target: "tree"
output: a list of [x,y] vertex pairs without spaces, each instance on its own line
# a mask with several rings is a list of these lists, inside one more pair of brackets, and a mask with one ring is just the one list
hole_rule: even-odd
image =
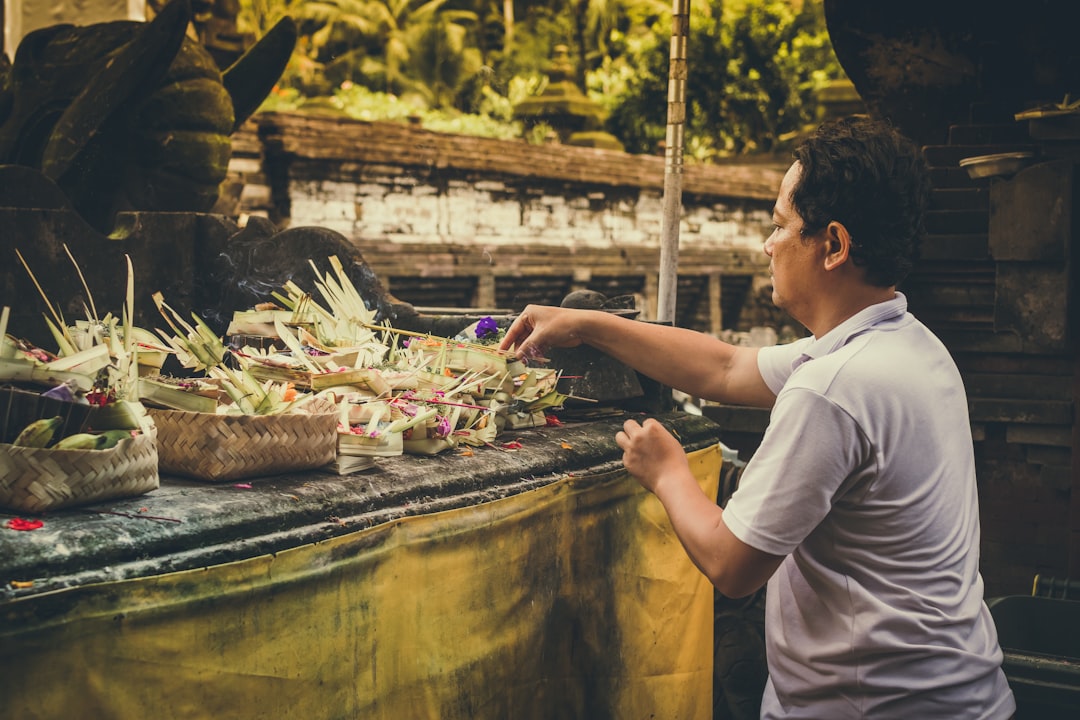
[[[699,159],[776,151],[785,137],[815,120],[815,92],[830,80],[844,77],[830,46],[821,4],[768,0],[757,2],[743,0],[730,6],[719,3],[691,5],[691,31],[688,53],[686,144],[690,155]],[[667,72],[671,16],[661,16],[628,32],[621,43],[626,51],[610,60],[590,78],[590,90],[609,108],[609,130],[633,152],[654,152],[666,129]]]
[[[666,134],[668,70],[671,33],[671,3],[667,0],[279,0],[242,0],[249,24],[267,27],[286,11],[299,21],[301,37],[294,60],[282,81],[308,95],[329,95],[347,81],[375,90],[420,100],[428,107],[472,113],[489,106],[497,94],[509,105],[520,92],[542,92],[553,47],[565,43],[576,60],[579,82],[608,112],[607,128],[631,152],[654,153]],[[830,46],[822,4],[793,0],[696,0],[691,3],[691,30],[688,49],[686,144],[689,157],[699,160],[778,150],[785,139],[815,120],[815,92],[828,81],[845,77]]]
[[454,11],[434,14],[425,21],[410,23],[404,35],[408,52],[408,79],[406,83],[408,90],[420,96],[428,107],[448,108],[455,107],[460,93],[465,86],[481,69],[482,63],[479,48],[466,44],[467,30],[476,26],[478,19],[474,13],[467,11]]

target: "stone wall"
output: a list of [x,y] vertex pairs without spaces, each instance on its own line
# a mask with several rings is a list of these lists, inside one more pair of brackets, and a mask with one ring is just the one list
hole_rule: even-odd
[[[653,190],[622,187],[582,188],[571,183],[518,182],[516,178],[483,179],[466,176],[421,178],[403,168],[388,167],[331,169],[332,180],[318,177],[328,169],[321,163],[293,163],[288,188],[291,225],[320,225],[356,238],[390,238],[399,243],[419,243],[463,240],[495,246],[529,244],[602,248],[620,244],[644,246],[659,245],[663,211],[663,194]],[[726,198],[712,203],[700,200],[684,208],[680,231],[681,246],[759,250],[771,226],[770,203]]]
[[[399,298],[423,307],[517,309],[529,302],[557,302],[570,290],[586,287],[610,294],[636,293],[646,319],[655,312],[664,201],[664,159],[596,149],[446,135],[403,124],[362,122],[332,117],[275,113],[259,115],[234,136],[234,156],[230,169],[233,186],[223,195],[222,213],[266,215],[281,227],[317,226],[336,230],[355,242],[382,282]],[[762,245],[771,228],[771,209],[786,162],[682,168],[682,217],[679,230],[679,279],[678,322],[707,331],[748,330],[751,324],[781,325],[785,321],[762,296],[760,279],[768,273]]]

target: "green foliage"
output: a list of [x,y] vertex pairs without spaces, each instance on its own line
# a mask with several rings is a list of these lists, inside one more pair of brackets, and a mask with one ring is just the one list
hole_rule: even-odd
[[668,68],[667,45],[657,31],[667,28],[670,39],[670,22],[668,16],[656,20],[657,28],[641,29],[634,33],[614,38],[624,53],[619,57],[605,60],[600,69],[590,74],[588,80],[588,94],[609,112],[605,128],[621,141],[629,153],[655,153],[666,135]]
[[427,111],[421,115],[422,124],[424,128],[438,132],[502,139],[514,139],[521,138],[522,134],[520,123],[506,123],[485,115],[467,114],[450,114],[439,111]]
[[281,112],[294,111],[300,108],[304,103],[305,98],[298,89],[277,87],[268,95],[259,108],[259,111],[274,111]]
[[[718,17],[712,14],[710,6],[691,5],[691,33],[688,45],[686,152],[690,159],[705,160],[719,157],[777,151],[786,137],[800,131],[816,117],[815,95],[828,81],[845,77],[830,45],[820,4],[804,3],[799,13],[785,0],[740,3],[739,13],[728,9]],[[624,54],[608,61],[589,77],[590,94],[609,108],[608,130],[620,138],[630,152],[655,152],[666,133],[670,19],[665,16],[619,41]]]
[[[328,108],[366,119],[421,118],[426,128],[496,137],[522,137],[521,125],[513,122],[513,104],[547,86],[546,71],[555,44],[567,44],[589,96],[607,112],[606,129],[622,141],[629,152],[656,153],[666,135],[671,3],[666,0],[553,0],[513,3],[513,41],[507,45],[506,8],[502,0],[241,0],[244,28],[260,34],[284,13],[296,17],[302,33],[297,51],[264,109]],[[830,45],[821,3],[792,0],[714,0],[691,3],[691,33],[688,44],[686,156],[692,162],[746,154],[776,152],[788,138],[816,120],[815,94],[826,82],[844,77]],[[539,142],[552,128],[533,128],[528,139]]]
[[454,110],[428,109],[418,97],[403,97],[371,90],[347,81],[329,96],[311,98],[303,96],[296,88],[279,89],[270,95],[261,107],[260,111],[303,111],[332,112],[360,120],[416,123],[426,129],[438,132],[504,139],[522,138],[522,124],[509,120],[508,100],[493,93],[486,113],[466,114]]
[[295,9],[301,4],[303,0],[240,0],[240,11],[237,18],[240,31],[261,37],[285,15],[296,16]]
[[422,97],[428,107],[437,108],[456,108],[458,97],[469,81],[481,71],[482,65],[479,48],[467,46],[465,42],[468,28],[475,24],[476,16],[470,12],[441,13],[426,22],[413,24],[408,29],[405,36],[410,50],[407,67],[409,91]]
[[395,95],[371,90],[363,86],[346,82],[334,92],[330,105],[350,117],[362,120],[408,121],[412,117],[418,117],[427,110],[422,103]]

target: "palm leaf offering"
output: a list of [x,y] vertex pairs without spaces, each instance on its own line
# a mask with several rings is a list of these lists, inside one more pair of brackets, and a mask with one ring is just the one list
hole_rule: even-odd
[[490,445],[503,430],[545,425],[547,410],[560,407],[567,397],[556,390],[560,372],[547,368],[531,368],[496,346],[467,337],[447,338],[412,332],[377,323],[375,313],[367,307],[337,257],[329,257],[330,272],[323,273],[312,262],[318,299],[292,280],[272,296],[276,304],[234,313],[232,327],[239,327],[256,312],[275,312],[265,317],[267,347],[244,346],[231,351],[238,364],[256,378],[292,382],[296,388],[311,391],[336,403],[339,408],[339,454],[376,456],[401,453],[431,455],[462,445]]
[[[86,290],[85,317],[70,324],[44,295],[47,324],[59,350],[54,354],[7,335],[8,309],[0,315],[0,381],[34,383],[68,389],[73,396],[120,416],[113,427],[139,427],[147,415],[143,405],[211,415],[270,416],[336,406],[339,456],[370,457],[399,454],[433,455],[460,446],[492,445],[502,431],[546,425],[546,411],[560,407],[567,397],[555,389],[561,374],[555,369],[529,367],[490,341],[498,326],[490,317],[482,321],[489,342],[467,332],[451,338],[407,331],[377,321],[336,256],[329,258],[330,271],[324,273],[313,263],[314,293],[290,281],[263,306],[236,312],[229,329],[240,330],[229,345],[195,313],[184,314],[168,304],[160,292],[152,295],[166,329],[156,328],[157,335],[133,325],[134,289],[130,259],[124,306],[120,314],[99,313],[77,264],[73,263]],[[171,356],[194,377],[171,377],[160,373],[165,356]]]
[[191,313],[192,325],[165,302],[161,293],[155,293],[152,298],[173,334],[159,329],[159,333],[183,367],[206,375],[192,379],[183,379],[154,375],[142,379],[141,396],[145,402],[170,409],[231,415],[276,415],[298,408],[312,396],[305,393],[298,393],[289,381],[261,380],[250,373],[244,361],[229,365],[227,360],[243,357],[234,354],[197,314]]
[[159,329],[158,332],[177,357],[183,367],[196,371],[204,371],[222,364],[226,358],[227,350],[219,337],[197,316],[192,312],[192,318],[195,322],[194,326],[183,319],[181,315],[164,302],[163,295],[158,291],[152,296],[155,304],[172,331],[172,336]]
[[[64,250],[73,265],[85,292],[84,319],[68,322],[45,294],[32,270],[17,249],[16,254],[47,307],[45,321],[57,345],[55,353],[8,334],[9,307],[0,310],[0,383],[11,386],[23,394],[39,392],[43,401],[39,405],[55,415],[56,408],[51,402],[62,401],[65,415],[61,429],[50,436],[43,447],[106,449],[104,431],[143,433],[153,425],[138,399],[139,357],[149,333],[133,325],[134,289],[133,270],[129,257],[126,262],[127,280],[124,305],[119,316],[109,313],[99,314],[88,285],[72,253],[64,245]],[[44,423],[55,418],[26,416],[20,420]],[[5,428],[5,437],[12,434],[13,428]],[[90,444],[75,445],[76,441]]]

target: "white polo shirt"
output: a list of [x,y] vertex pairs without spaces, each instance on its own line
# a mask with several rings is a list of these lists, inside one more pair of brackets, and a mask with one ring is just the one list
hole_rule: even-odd
[[1016,706],[1001,668],[1002,656],[992,618],[984,602],[979,565],[980,534],[976,478],[966,396],[960,374],[943,344],[907,311],[906,297],[899,293],[890,301],[869,307],[820,338],[762,349],[758,361],[763,378],[777,396],[767,431],[724,511],[724,522],[740,540],[764,552],[787,556],[768,583],[766,601],[766,643],[770,677],[763,699],[762,718],[848,718],[1009,718]]

